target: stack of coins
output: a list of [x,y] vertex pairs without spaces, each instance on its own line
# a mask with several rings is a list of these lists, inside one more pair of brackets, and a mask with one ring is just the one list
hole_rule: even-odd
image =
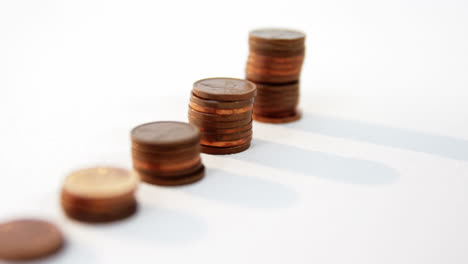
[[190,100],[188,115],[189,122],[199,128],[201,132],[201,152],[209,154],[231,154],[241,152],[249,148],[252,137],[252,112],[256,88],[254,83],[245,80],[229,78],[210,78],[200,80],[194,83],[192,93]]
[[18,261],[33,260],[46,257],[56,253],[64,246],[64,239],[60,230],[53,224],[42,220],[30,219],[19,219],[0,224],[0,263],[4,263],[1,260]]
[[270,123],[280,123],[291,122],[299,119],[301,115],[297,107],[299,100],[299,83],[300,75],[305,53],[305,37],[304,33],[292,30],[276,29],[260,29],[249,32],[249,46],[250,50],[246,70],[246,78],[257,85],[257,93],[253,110],[253,119],[258,121]]
[[61,194],[61,202],[64,212],[70,217],[77,220],[87,222],[108,222],[123,219],[133,214],[137,208],[135,193],[139,180],[136,174],[127,170],[119,168],[103,167],[97,167],[80,170],[72,173],[65,179]]
[[151,184],[171,186],[192,183],[203,178],[205,169],[201,161],[200,152],[200,132],[196,127],[187,123],[170,121],[161,121],[140,125],[133,129],[131,133],[133,166],[143,181]]

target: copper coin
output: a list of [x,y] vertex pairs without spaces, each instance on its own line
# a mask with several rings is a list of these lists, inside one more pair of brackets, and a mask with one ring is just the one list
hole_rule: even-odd
[[265,43],[274,44],[279,46],[283,46],[300,45],[305,42],[305,34],[299,31],[290,29],[272,28],[263,28],[259,29],[256,29],[249,32],[249,40],[254,41],[258,43]]
[[255,105],[253,112],[254,113],[258,113],[259,110],[264,109],[262,110],[281,109],[287,109],[298,105],[299,101],[297,97],[293,99],[291,99],[285,100],[284,98],[280,99],[272,100],[272,99],[264,101],[258,101]]
[[265,101],[274,100],[272,101],[279,100],[283,100],[287,101],[289,99],[293,100],[297,100],[299,96],[299,91],[297,90],[295,91],[275,92],[262,92],[257,96],[255,101]]
[[206,133],[202,133],[202,137],[201,140],[220,141],[228,141],[237,140],[248,137],[252,136],[253,131],[250,128],[249,130],[236,133],[228,134],[216,134]]
[[232,147],[215,147],[205,146],[201,146],[201,149],[202,153],[208,154],[219,155],[233,154],[242,152],[246,150],[250,147],[250,142],[244,145]]
[[203,135],[203,133],[220,134],[229,134],[236,133],[252,129],[252,123],[250,120],[249,124],[234,128],[220,129],[214,128],[200,127],[200,130]]
[[230,78],[211,78],[200,80],[194,83],[193,88],[193,93],[197,96],[201,98],[213,100],[226,101],[233,101],[246,100],[250,99],[254,97],[256,89],[254,84],[246,80]]
[[172,121],[161,121],[159,122],[148,123],[135,127],[131,132],[131,137],[133,142],[143,145],[152,146],[156,148],[180,148],[189,145],[197,144],[200,137],[199,130],[195,127],[187,123]]
[[294,91],[299,91],[300,87],[299,82],[291,82],[293,83],[279,84],[270,84],[256,83],[257,87],[257,92],[275,92]]
[[200,163],[191,168],[179,171],[168,172],[154,171],[147,170],[140,168],[134,167],[135,171],[140,177],[142,173],[145,174],[152,175],[156,177],[165,178],[176,178],[182,176],[180,175],[185,175],[192,174],[199,170],[203,165],[201,162]]
[[304,60],[304,56],[305,54],[298,55],[285,57],[278,57],[260,54],[257,53],[253,51],[249,52],[248,61],[250,63],[260,63],[264,65],[272,64],[283,65],[281,64],[288,65],[302,65],[302,64]]
[[[279,118],[271,117],[267,117],[254,114],[253,117],[255,121],[266,123],[287,123],[296,121],[300,119],[301,117],[301,112],[298,110],[295,111],[294,114],[284,117],[277,117]],[[203,146],[201,149],[202,153],[203,151]]]
[[251,105],[242,108],[228,109],[224,109],[216,108],[204,107],[197,104],[193,102],[189,102],[189,107],[199,112],[207,113],[209,114],[224,115],[228,115],[239,114],[247,112],[251,110],[253,106]]
[[113,197],[91,198],[83,197],[68,193],[66,190],[61,190],[61,201],[62,203],[72,207],[74,206],[90,208],[101,208],[106,207],[106,208],[125,203],[134,200],[135,190],[129,192],[118,196]]
[[298,81],[300,78],[300,73],[296,74],[286,75],[281,75],[261,74],[246,71],[246,76],[250,81],[255,82],[268,83],[273,84],[288,83]]
[[254,114],[257,116],[265,117],[278,118],[294,116],[296,111],[296,108],[291,108],[287,109],[279,109],[265,110],[259,111]]
[[198,170],[189,174],[180,175],[179,177],[167,178],[159,177],[155,175],[148,173],[143,172],[139,172],[140,176],[142,180],[143,181],[150,184],[166,186],[172,186],[190,184],[200,180],[204,177],[205,173],[205,169],[202,165]]
[[251,117],[252,111],[250,110],[246,112],[238,114],[226,115],[221,115],[209,114],[197,111],[189,107],[189,115],[202,120],[218,122],[231,122],[235,121],[244,120]]
[[197,118],[189,114],[188,117],[190,123],[200,128],[209,128],[224,129],[235,128],[249,124],[252,120],[250,116],[249,117],[242,120],[235,121],[229,122],[220,122],[208,121]]
[[227,141],[220,141],[206,140],[202,139],[200,142],[200,144],[204,146],[219,147],[231,147],[243,145],[248,143],[252,140],[252,136],[251,136],[237,140]]
[[138,178],[135,174],[125,169],[108,167],[97,167],[93,168],[89,168],[76,171],[68,175],[62,189],[75,196],[95,199],[117,197],[133,191],[137,188]]
[[54,225],[46,221],[31,219],[21,219],[0,224],[0,260],[30,260],[45,257],[53,254],[60,250],[64,244],[64,239],[59,229]]
[[178,147],[166,148],[161,148],[147,145],[143,145],[133,142],[132,143],[132,150],[139,153],[145,153],[164,156],[170,157],[171,156],[185,155],[191,153],[196,153],[198,150],[197,146],[199,145],[197,140],[196,144],[187,145]]
[[252,105],[254,101],[254,97],[246,100],[234,101],[220,101],[205,99],[195,96],[192,91],[190,102],[196,103],[198,105],[204,107],[224,109],[234,109],[243,108]]
[[79,221],[93,223],[100,223],[117,221],[122,220],[131,216],[137,211],[138,206],[135,200],[131,203],[129,203],[119,206],[118,210],[110,210],[99,212],[90,212],[89,209],[85,208],[70,207],[64,206],[63,209],[66,215],[71,218]]
[[170,153],[158,153],[144,152],[132,149],[132,157],[140,160],[157,161],[162,163],[173,162],[183,161],[197,157],[200,153],[200,148],[198,144],[198,147],[195,149],[189,152],[182,152],[174,154]]
[[73,196],[62,190],[61,197],[61,204],[64,209],[78,211],[89,214],[97,214],[101,215],[105,214],[107,215],[122,211],[122,208],[126,208],[132,204],[137,202],[136,201],[133,193],[127,197],[123,197],[120,199],[115,201],[111,200],[106,201],[106,200],[97,201],[80,199]]
[[168,172],[175,172],[191,168],[200,163],[201,162],[201,158],[202,157],[198,156],[194,158],[183,162],[161,163],[156,162],[158,161],[144,161],[136,159],[133,159],[133,164],[135,168],[137,168],[149,171]]

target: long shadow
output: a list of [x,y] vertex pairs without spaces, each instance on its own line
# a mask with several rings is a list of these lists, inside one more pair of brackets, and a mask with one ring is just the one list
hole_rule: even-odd
[[271,167],[288,171],[296,172],[312,176],[338,181],[355,184],[367,184],[371,185],[384,184],[390,184],[398,179],[398,174],[394,169],[373,161],[349,158],[309,150],[262,140],[254,139],[251,148],[240,155],[231,156],[236,159],[252,162]]
[[413,131],[411,130],[379,125],[357,121],[343,119],[315,114],[305,113],[302,119],[298,122],[287,124],[286,127],[337,137],[350,139],[403,149],[441,156],[457,160],[468,160],[468,140],[458,139],[457,138],[422,132]]
[[282,184],[249,176],[239,174],[235,174],[221,169],[207,168],[206,176],[200,184],[196,184],[180,187],[184,191],[192,195],[223,202],[252,208],[265,209],[286,208],[291,206],[297,198],[297,194],[292,188]]

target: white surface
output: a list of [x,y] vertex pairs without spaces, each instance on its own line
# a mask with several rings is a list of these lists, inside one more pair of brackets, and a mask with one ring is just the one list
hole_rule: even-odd
[[[42,263],[422,263],[468,263],[468,214],[467,210],[468,162],[468,74],[468,3],[463,1],[238,1],[229,4],[218,1],[63,1],[16,1],[0,0],[0,201],[0,221],[23,216],[43,217],[57,223],[68,237],[68,247],[59,255]],[[247,53],[247,31],[261,26],[279,26],[297,28],[307,32],[307,56],[302,77],[302,106],[306,116],[299,122],[287,125],[255,124],[253,146],[249,151],[233,156],[202,156],[208,169],[206,178],[197,184],[178,188],[166,188],[143,185],[139,188],[140,213],[127,221],[109,225],[87,225],[68,220],[62,215],[58,202],[58,193],[65,175],[73,169],[96,164],[111,164],[130,168],[129,130],[139,123],[156,120],[185,120],[191,84],[197,79],[214,76],[242,77]]]

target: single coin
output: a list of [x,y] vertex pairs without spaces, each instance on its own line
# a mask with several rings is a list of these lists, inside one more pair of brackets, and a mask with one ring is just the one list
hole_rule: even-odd
[[270,75],[287,76],[292,75],[296,75],[300,74],[301,70],[301,66],[293,69],[283,70],[278,70],[269,68],[261,67],[253,67],[249,64],[250,65],[247,65],[246,71],[253,74]]
[[198,147],[199,143],[197,140],[196,144],[188,145],[181,147],[164,148],[162,149],[158,147],[154,147],[149,145],[143,145],[133,142],[132,143],[132,151],[135,152],[145,154],[154,154],[154,156],[168,157],[181,156],[190,154],[198,152],[199,151]]
[[96,208],[100,208],[100,209],[104,208],[108,209],[112,207],[117,207],[121,204],[125,204],[129,201],[134,201],[135,192],[133,191],[118,196],[107,198],[90,198],[77,196],[69,193],[65,190],[62,189],[61,194],[61,203],[69,207],[84,207],[90,209]]
[[[298,110],[292,115],[284,117],[280,117],[276,118],[272,117],[267,117],[254,114],[253,117],[255,121],[266,123],[287,123],[296,121],[300,119],[301,117],[301,112]],[[202,153],[203,151],[203,146],[201,149]]]
[[224,109],[205,107],[201,106],[193,102],[189,102],[189,107],[199,112],[218,115],[232,115],[244,113],[249,111],[252,110],[253,105],[252,104],[248,106],[242,108],[232,109]]
[[77,196],[91,198],[103,198],[123,195],[133,191],[136,189],[138,182],[138,177],[129,171],[121,168],[103,167],[97,167],[93,168],[89,168],[76,171],[68,175],[64,183],[63,189],[69,193]]
[[219,147],[203,146],[202,144],[201,149],[202,153],[208,154],[219,155],[233,154],[242,152],[246,150],[250,147],[250,142],[244,145],[232,147]]
[[190,152],[188,152],[177,154],[161,154],[157,153],[143,152],[132,149],[132,158],[138,159],[144,161],[156,161],[162,163],[167,163],[182,162],[197,157],[200,153],[200,149],[199,144],[197,149]]
[[189,113],[188,118],[190,123],[200,128],[213,128],[222,129],[235,128],[249,124],[252,120],[250,116],[249,117],[242,120],[235,121],[229,122],[219,122],[203,120],[196,117],[195,117]]
[[263,108],[266,109],[277,109],[290,108],[294,106],[298,105],[299,101],[298,97],[294,98],[290,98],[268,99],[260,100],[255,104],[253,112],[254,113],[258,112],[258,110]]
[[176,178],[182,176],[180,175],[185,175],[192,174],[199,170],[203,165],[201,162],[200,163],[191,168],[183,170],[170,172],[153,171],[142,169],[143,168],[134,167],[135,171],[138,172],[139,177],[143,173],[148,175],[152,175],[156,177],[163,178]]
[[278,100],[293,99],[297,99],[299,95],[299,90],[293,90],[289,91],[275,92],[267,91],[263,91],[258,94],[255,101],[257,101],[257,99],[262,100]]
[[248,143],[252,140],[252,136],[251,136],[237,140],[227,141],[220,141],[206,140],[202,139],[200,142],[200,144],[205,146],[220,147],[231,147],[243,145]]
[[296,111],[297,106],[296,108],[285,109],[275,110],[277,109],[268,110],[264,110],[256,112],[255,115],[265,117],[278,118],[294,116]]
[[237,140],[248,137],[252,136],[252,129],[249,129],[249,130],[236,133],[228,134],[218,134],[206,133],[202,133],[201,140],[218,141],[230,141]]
[[277,57],[260,54],[259,54],[254,51],[250,51],[249,54],[248,58],[248,62],[255,63],[261,63],[265,65],[270,64],[275,64],[279,65],[283,64],[288,65],[302,65],[304,60],[305,55],[304,54],[292,56],[284,57]]
[[0,260],[30,260],[45,257],[56,253],[64,245],[64,239],[59,229],[51,223],[45,221],[32,219],[21,219],[0,224]]
[[67,216],[73,219],[84,222],[93,223],[104,223],[117,221],[122,220],[131,216],[134,215],[137,210],[138,206],[136,200],[132,200],[134,201],[122,204],[116,210],[92,211],[87,208],[74,207],[62,206],[64,211]]
[[172,121],[162,121],[158,122],[148,123],[135,127],[131,132],[131,138],[133,142],[143,145],[148,145],[160,148],[167,148],[184,147],[182,146],[197,144],[200,137],[199,130],[195,127],[187,123]]
[[264,84],[256,83],[257,88],[257,92],[274,92],[293,91],[299,91],[300,87],[300,83],[298,82],[291,82],[293,83],[279,84]]
[[189,107],[189,115],[202,120],[218,122],[231,122],[235,121],[244,120],[250,117],[252,113],[251,108],[249,111],[238,114],[226,115],[222,115],[210,114],[197,111]]
[[204,127],[200,127],[200,130],[203,135],[203,133],[218,134],[229,134],[236,133],[252,129],[252,123],[250,120],[250,123],[246,125],[234,128],[221,129],[215,128]]
[[259,74],[251,72],[246,71],[246,76],[250,81],[254,82],[258,82],[270,84],[274,84],[289,83],[299,81],[300,77],[300,73],[296,74],[286,75],[287,76],[279,75]]
[[210,78],[200,80],[194,83],[192,93],[201,98],[213,100],[226,101],[232,101],[247,100],[253,98],[255,95],[256,88],[254,83],[242,79],[226,78]]
[[142,180],[143,181],[150,184],[166,186],[172,186],[190,184],[196,182],[200,180],[204,177],[205,173],[205,167],[201,166],[198,170],[192,173],[188,174],[180,175],[179,177],[167,178],[159,177],[155,175],[143,172],[139,172],[139,174]]
[[302,43],[305,39],[305,34],[302,32],[297,30],[277,28],[262,28],[260,29],[256,29],[249,32],[249,38],[254,39],[260,41],[275,43],[289,43],[293,42],[293,43],[297,42]]
[[243,108],[252,105],[254,101],[254,97],[246,100],[234,101],[221,101],[205,99],[195,96],[192,91],[190,102],[196,103],[198,105],[205,107],[221,109],[234,109]]
[[149,171],[168,172],[175,172],[191,168],[201,162],[201,158],[202,157],[198,156],[194,158],[183,162],[163,163],[159,163],[156,161],[145,161],[133,158],[133,163],[134,167],[145,170]]

